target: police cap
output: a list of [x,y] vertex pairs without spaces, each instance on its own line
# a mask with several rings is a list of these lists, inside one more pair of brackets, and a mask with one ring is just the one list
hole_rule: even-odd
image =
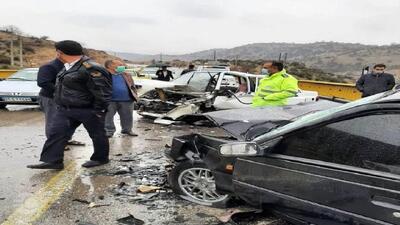
[[65,41],[60,41],[55,43],[55,48],[60,51],[67,55],[75,56],[78,55],[83,55],[83,49],[81,45],[78,42],[70,40],[63,40]]

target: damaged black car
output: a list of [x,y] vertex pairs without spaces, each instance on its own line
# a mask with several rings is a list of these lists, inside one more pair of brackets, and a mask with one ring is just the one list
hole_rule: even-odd
[[[249,140],[278,126],[288,123],[293,119],[299,116],[313,111],[331,108],[342,104],[335,102],[322,100],[312,104],[308,104],[291,106],[225,110],[206,113],[202,115],[202,121],[207,120],[209,125],[217,126],[223,130],[218,136],[207,134],[192,134],[173,138],[171,149],[167,151],[167,156],[175,161],[176,165],[170,174],[169,179],[172,189],[184,198],[190,201],[205,205],[219,207],[223,207],[227,206],[231,197],[227,195],[233,192],[232,179],[232,170],[236,157],[227,157],[219,155],[219,146],[223,144],[230,143],[234,141],[244,141]],[[222,181],[216,184],[215,179]],[[218,192],[216,192],[216,185],[218,185]]]
[[[400,139],[400,91],[390,91],[321,111],[312,110],[300,117],[290,117],[291,112],[282,109],[282,114],[260,123],[248,124],[242,119],[240,127],[231,135],[221,138],[197,134],[175,138],[168,154],[176,163],[176,167],[170,174],[170,182],[176,192],[204,203],[212,199],[219,203],[223,203],[231,197],[240,198],[249,204],[275,213],[295,224],[321,224],[325,225],[350,224],[400,224]],[[237,121],[226,121],[225,125],[234,125]]]

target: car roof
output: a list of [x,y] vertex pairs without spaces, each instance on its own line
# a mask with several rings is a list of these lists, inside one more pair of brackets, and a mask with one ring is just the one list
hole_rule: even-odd
[[25,69],[20,69],[23,70],[39,70],[39,68],[23,68]]
[[373,103],[389,103],[400,102],[400,89],[398,89],[396,90],[388,91],[387,94],[389,94],[385,96],[380,99],[377,100]]

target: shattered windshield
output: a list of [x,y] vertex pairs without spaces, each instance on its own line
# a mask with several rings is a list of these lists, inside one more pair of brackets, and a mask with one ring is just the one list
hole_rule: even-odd
[[202,92],[205,91],[209,84],[211,79],[214,79],[216,84],[216,76],[219,72],[190,72],[183,75],[175,80],[174,83],[180,85],[186,85],[190,86],[193,90]]
[[371,96],[354,101],[340,106],[325,110],[315,112],[304,115],[292,120],[294,121],[284,126],[279,127],[275,129],[256,138],[258,140],[267,138],[281,134],[313,122],[330,116],[341,111],[344,111],[358,106],[367,104],[391,95],[395,93],[394,91],[390,91],[381,93]]

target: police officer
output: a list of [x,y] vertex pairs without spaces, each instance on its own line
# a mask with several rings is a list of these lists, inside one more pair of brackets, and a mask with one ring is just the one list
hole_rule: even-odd
[[283,63],[279,61],[267,61],[263,66],[261,73],[267,76],[260,80],[254,97],[252,101],[252,106],[256,107],[271,106],[279,106],[286,105],[287,101],[287,98],[292,97],[297,95],[298,89],[298,80],[291,75],[286,73],[286,71],[283,67]]
[[63,165],[64,148],[69,138],[68,131],[82,124],[88,132],[93,142],[94,148],[94,152],[89,161],[88,161],[81,166],[86,167],[92,167],[102,165],[109,162],[109,143],[104,130],[105,116],[106,110],[111,97],[112,87],[111,75],[102,67],[83,55],[83,48],[79,43],[69,40],[57,42],[55,46],[58,56],[64,63],[64,69],[57,76],[54,99],[57,105],[57,109],[53,118],[53,123],[49,131],[49,135],[43,147],[40,159],[43,163],[27,166],[28,168],[37,169],[63,169]]

